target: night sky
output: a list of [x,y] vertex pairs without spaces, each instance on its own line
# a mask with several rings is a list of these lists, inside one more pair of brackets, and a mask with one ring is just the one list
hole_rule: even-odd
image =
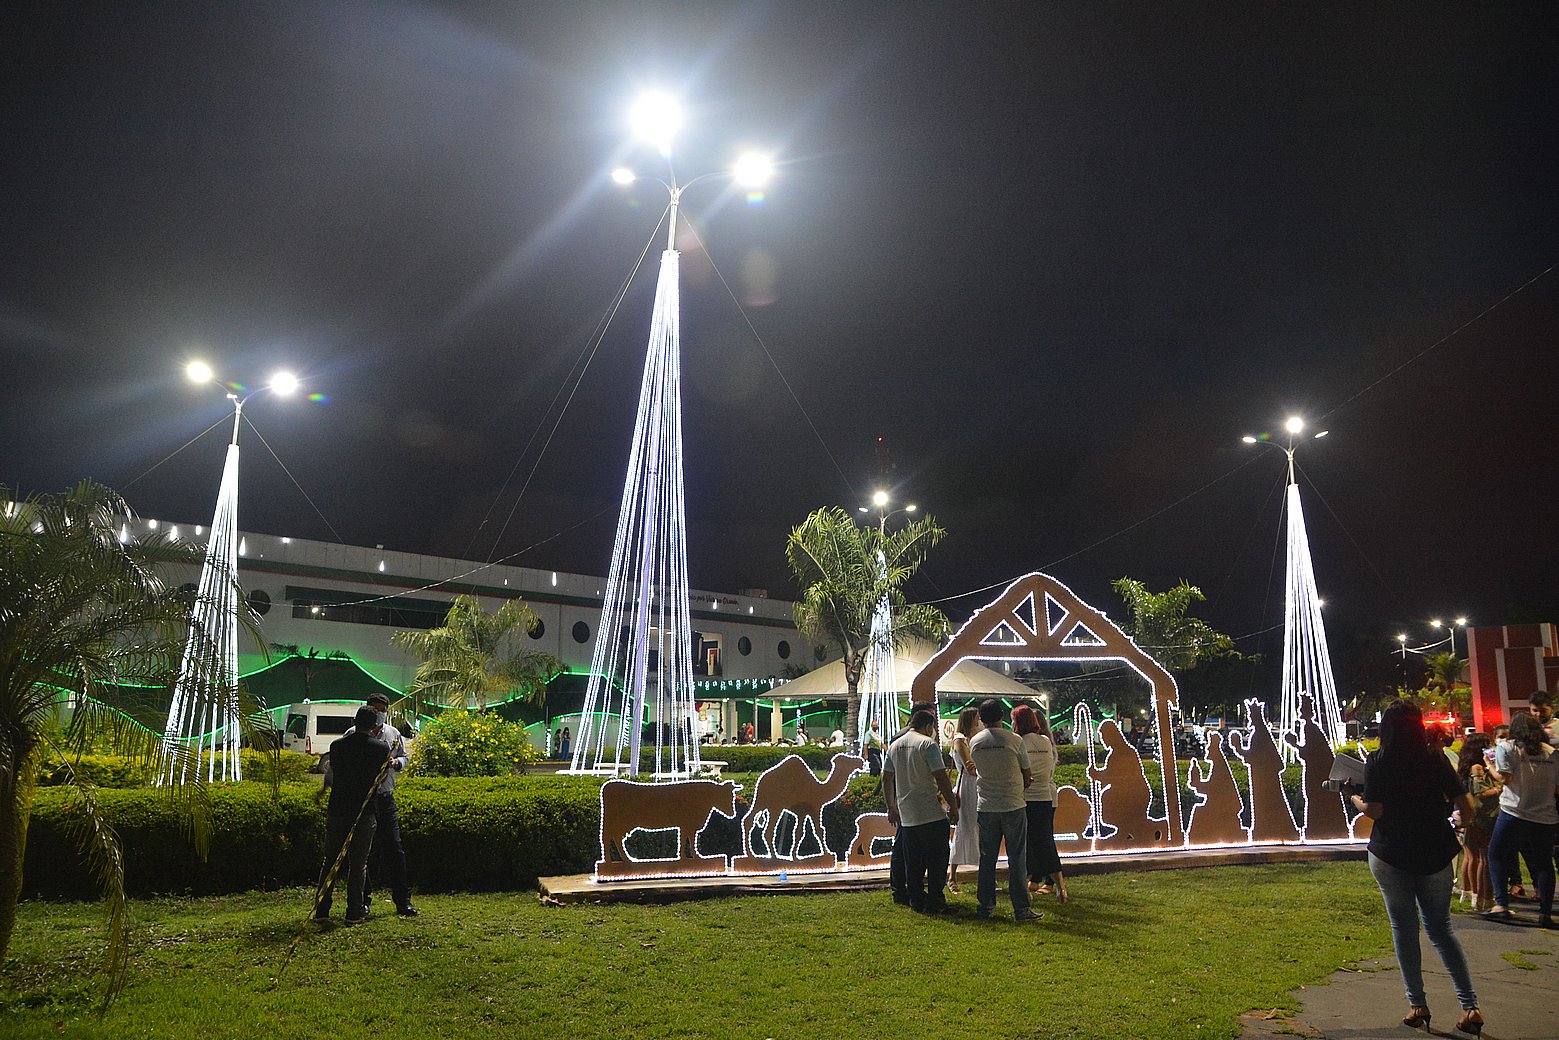
[[[229,409],[218,391],[182,379],[192,356],[251,386],[288,366],[329,402],[259,396],[245,412],[324,515],[320,517],[253,433],[246,432],[240,524],[248,530],[487,560],[584,572],[606,573],[653,297],[660,188],[618,189],[605,175],[622,161],[653,172],[654,153],[629,141],[623,114],[641,87],[662,86],[683,96],[690,115],[676,154],[683,179],[765,145],[783,164],[760,205],[707,181],[686,196],[682,330],[690,560],[696,587],[794,595],[781,552],[785,533],[818,505],[858,506],[877,483],[882,436],[896,499],[929,509],[950,532],[910,591],[939,600],[1044,568],[1105,610],[1121,613],[1107,582],[1126,573],[1160,587],[1186,577],[1209,594],[1204,614],[1250,651],[1280,652],[1282,454],[1239,442],[1298,412],[1332,433],[1299,452],[1314,557],[1343,690],[1389,663],[1397,631],[1428,642],[1428,618],[1465,612],[1474,624],[1559,619],[1555,476],[1559,358],[1559,9],[1551,4],[307,4],[10,4],[0,14],[0,483],[36,492],[94,477],[152,517],[208,523],[222,463],[223,426],[167,458]],[[994,592],[944,602],[956,622]],[[646,247],[650,251],[614,315],[611,302]]]

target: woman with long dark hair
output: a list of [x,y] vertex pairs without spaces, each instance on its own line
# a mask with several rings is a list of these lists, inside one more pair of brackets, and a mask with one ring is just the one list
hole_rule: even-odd
[[1448,818],[1454,804],[1470,815],[1476,808],[1443,755],[1427,744],[1421,711],[1409,701],[1397,700],[1386,707],[1381,717],[1380,750],[1367,762],[1364,791],[1349,791],[1350,802],[1374,822],[1369,843],[1368,863],[1384,898],[1409,1009],[1403,1024],[1428,1028],[1431,1016],[1424,988],[1420,940],[1420,923],[1450,976],[1463,1011],[1456,1029],[1475,1035],[1480,1034],[1484,1024],[1463,950],[1452,928],[1450,910],[1454,859],[1460,847]]
[[1461,873],[1461,887],[1464,900],[1471,903],[1476,911],[1482,912],[1490,908],[1493,901],[1493,887],[1490,869],[1489,845],[1499,808],[1498,799],[1503,787],[1487,759],[1492,755],[1492,741],[1487,734],[1475,733],[1466,737],[1459,753],[1458,776],[1477,807],[1471,815],[1463,814],[1462,827],[1464,852]]
[[1034,894],[1049,894],[1052,885],[1059,900],[1065,902],[1069,899],[1054,836],[1055,768],[1058,760],[1047,719],[1028,705],[1017,705],[1012,712],[1013,730],[1022,740],[1029,757],[1033,780],[1024,793],[1028,833],[1027,864],[1030,892]]
[[1517,872],[1516,855],[1524,858],[1539,895],[1539,926],[1553,928],[1552,914],[1555,889],[1553,850],[1559,815],[1555,801],[1559,780],[1559,758],[1544,741],[1545,731],[1534,715],[1523,713],[1512,717],[1510,741],[1496,746],[1495,769],[1504,784],[1489,850],[1493,870],[1494,906],[1483,916],[1507,922],[1511,920],[1506,879]]

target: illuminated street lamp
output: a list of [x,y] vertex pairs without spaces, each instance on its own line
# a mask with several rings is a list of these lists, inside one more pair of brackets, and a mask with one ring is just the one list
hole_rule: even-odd
[[[1244,436],[1244,443],[1270,445],[1285,452],[1287,464],[1286,508],[1287,512],[1285,610],[1280,721],[1281,731],[1289,734],[1300,721],[1300,700],[1305,694],[1313,698],[1319,726],[1333,745],[1341,743],[1345,736],[1321,613],[1322,602],[1317,589],[1296,475],[1294,456],[1306,425],[1301,417],[1293,416],[1285,420],[1286,443],[1280,444],[1266,436]],[[1283,746],[1285,756],[1292,758],[1295,752],[1286,742]],[[1329,431],[1321,430],[1308,439],[1324,438]]]
[[[159,778],[161,784],[188,777],[192,764],[198,771],[200,755],[208,749],[207,780],[242,780],[236,691],[238,618],[237,589],[239,432],[243,406],[258,394],[269,390],[286,397],[296,391],[299,380],[289,372],[278,372],[267,385],[241,396],[216,380],[211,366],[199,360],[190,362],[184,371],[192,382],[221,386],[234,407],[234,421],[191,620],[191,635],[184,648],[162,741],[167,765]],[[215,687],[215,697],[202,692]]]
[[[744,155],[730,172],[705,174],[682,184],[671,162],[672,146],[684,119],[675,98],[661,92],[641,96],[629,115],[635,136],[655,147],[665,162],[666,179],[652,178],[669,193],[667,242],[661,260],[639,402],[612,557],[580,724],[568,771],[690,776],[698,772],[700,760],[692,665],[692,629],[689,603],[681,422],[679,268],[676,233],[682,194],[695,183],[724,175],[750,187],[766,179],[772,166],[766,156]],[[626,165],[610,174],[617,185],[633,185],[641,177]],[[653,759],[642,761],[643,730],[651,722],[654,733]]]
[[1457,626],[1465,627],[1468,619],[1464,616],[1459,616],[1450,624],[1445,626],[1440,619],[1435,619],[1430,622],[1431,626],[1437,629],[1446,628],[1450,645],[1450,652],[1454,657],[1456,653],[1455,638]]

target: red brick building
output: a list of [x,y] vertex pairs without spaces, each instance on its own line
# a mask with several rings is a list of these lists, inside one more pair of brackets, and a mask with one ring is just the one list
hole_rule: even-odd
[[1559,625],[1543,624],[1469,628],[1467,632],[1474,724],[1478,729],[1486,732],[1495,725],[1509,720],[1513,711],[1524,710],[1533,691],[1559,689]]

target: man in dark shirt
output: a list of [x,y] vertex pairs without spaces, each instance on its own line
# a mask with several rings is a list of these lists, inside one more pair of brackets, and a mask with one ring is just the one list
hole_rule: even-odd
[[354,732],[333,742],[330,747],[330,785],[324,855],[314,921],[328,921],[335,882],[331,870],[349,836],[346,924],[356,924],[367,919],[367,911],[363,899],[367,866],[378,818],[368,802],[379,782],[390,755],[389,745],[374,736],[378,723],[375,709],[364,705],[356,712]]

